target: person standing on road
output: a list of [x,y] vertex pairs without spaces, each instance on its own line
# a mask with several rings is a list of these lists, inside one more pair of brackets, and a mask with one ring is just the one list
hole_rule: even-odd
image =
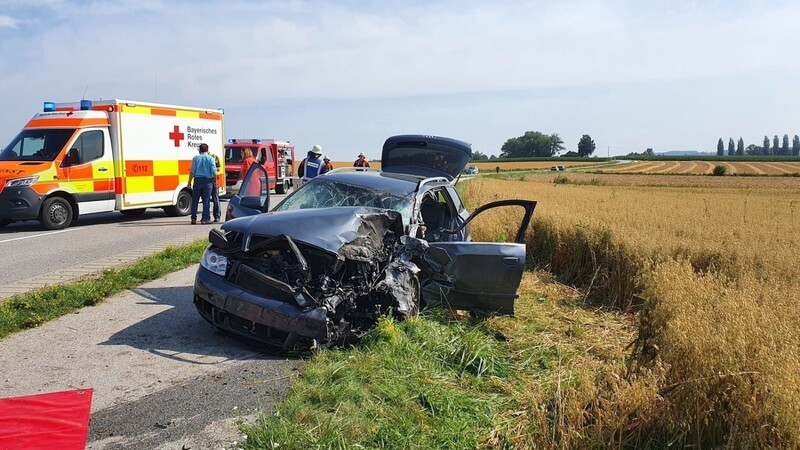
[[250,168],[256,161],[250,148],[244,148],[242,151],[242,165],[239,178],[241,180],[243,180]]
[[213,187],[216,174],[216,165],[214,160],[209,154],[209,148],[207,144],[203,143],[199,145],[199,154],[195,156],[192,160],[189,177],[188,185],[192,190],[193,194],[191,210],[191,224],[196,224],[199,200],[202,196],[203,206],[201,224],[205,224],[210,223],[210,205],[211,191]]
[[366,159],[365,155],[362,151],[358,156],[358,159],[354,161],[353,167],[356,167],[369,168],[370,166],[369,162]]
[[213,185],[211,193],[211,202],[213,206],[213,212],[214,222],[219,222],[221,217],[221,211],[219,195],[218,183],[217,178],[221,165],[220,161],[217,155],[211,154],[214,160],[215,164],[215,172],[213,180]]
[[334,167],[330,160],[328,156],[325,156],[323,159],[323,164],[325,168],[325,173],[334,169]]
[[323,167],[322,154],[322,147],[319,145],[315,145],[308,153],[306,158],[300,163],[298,170],[298,174],[302,179],[303,183],[304,183],[317,176],[327,172],[327,170]]

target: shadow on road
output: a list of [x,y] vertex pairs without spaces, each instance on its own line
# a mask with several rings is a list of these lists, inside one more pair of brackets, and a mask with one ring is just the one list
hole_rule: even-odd
[[[130,291],[140,297],[137,305],[149,305],[162,311],[149,316],[134,324],[113,334],[102,345],[111,345],[128,346],[147,351],[154,355],[192,364],[211,365],[233,360],[272,359],[286,359],[268,353],[258,348],[248,345],[230,337],[217,329],[201,317],[192,303],[193,287],[189,286],[136,289]],[[169,308],[163,309],[166,304]]]

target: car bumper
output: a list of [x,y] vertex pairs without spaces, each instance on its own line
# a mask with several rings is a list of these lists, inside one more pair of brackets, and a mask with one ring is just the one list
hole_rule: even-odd
[[27,186],[24,187],[5,187],[0,194],[0,219],[17,221],[18,220],[30,220],[38,218],[39,213],[44,197]]
[[302,311],[297,305],[259,295],[244,289],[200,266],[196,275],[194,289],[194,303],[200,314],[207,320],[221,329],[243,337],[286,349],[291,349],[300,338],[328,341],[330,328],[326,309],[321,307]]

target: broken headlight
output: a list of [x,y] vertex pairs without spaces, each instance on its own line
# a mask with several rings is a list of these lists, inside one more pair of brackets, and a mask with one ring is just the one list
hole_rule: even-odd
[[200,262],[201,266],[214,273],[221,276],[225,276],[227,264],[227,258],[211,248],[208,248],[203,255]]

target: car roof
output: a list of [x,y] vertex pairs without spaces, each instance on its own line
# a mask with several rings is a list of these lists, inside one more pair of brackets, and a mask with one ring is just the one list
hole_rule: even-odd
[[323,175],[318,179],[322,180],[340,182],[353,185],[363,186],[403,196],[413,193],[416,190],[418,182],[425,178],[410,175],[377,171],[345,171],[343,172],[335,172]]

